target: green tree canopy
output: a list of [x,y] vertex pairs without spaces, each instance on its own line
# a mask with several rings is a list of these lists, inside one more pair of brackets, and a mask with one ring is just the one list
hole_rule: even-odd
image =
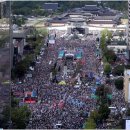
[[96,122],[100,119],[100,116],[97,110],[95,110],[90,113],[90,118],[94,119],[95,123]]
[[117,89],[122,90],[123,88],[123,78],[119,78],[115,80],[115,85]]
[[129,107],[126,113],[127,116],[130,116],[130,109]]
[[85,124],[85,127],[83,128],[88,129],[95,129],[96,128],[96,124],[93,118],[88,118]]
[[104,54],[104,55],[106,58],[108,62],[108,63],[112,63],[115,62],[117,57],[113,50],[107,50]]
[[115,75],[120,76],[122,75],[123,77],[124,73],[124,65],[118,65],[113,69],[112,73]]
[[100,119],[102,120],[106,120],[108,117],[110,113],[110,110],[108,106],[103,104],[99,107],[98,113],[100,114]]
[[17,107],[12,109],[11,112],[11,117],[13,124],[16,129],[25,129],[26,128],[26,124],[29,119],[30,114],[31,114],[27,106],[23,106],[21,107]]
[[100,46],[103,52],[105,52],[106,48],[106,37],[104,33],[101,35],[101,38],[100,43],[101,41]]
[[0,126],[5,129],[9,128],[8,127],[8,123],[10,118],[10,106],[6,106],[3,108],[2,115],[4,117],[0,118]]
[[110,74],[111,70],[111,65],[109,63],[105,63],[104,68],[104,73],[106,74]]

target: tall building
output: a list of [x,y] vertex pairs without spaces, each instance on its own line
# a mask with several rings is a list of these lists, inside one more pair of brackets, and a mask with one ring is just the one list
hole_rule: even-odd
[[128,23],[127,36],[127,59],[130,60],[130,0],[128,0]]
[[130,70],[128,69],[127,68],[124,72],[124,87],[125,101],[128,103],[130,103]]
[[0,18],[3,18],[7,16],[7,11],[6,13],[7,8],[6,4],[6,0],[0,0]]

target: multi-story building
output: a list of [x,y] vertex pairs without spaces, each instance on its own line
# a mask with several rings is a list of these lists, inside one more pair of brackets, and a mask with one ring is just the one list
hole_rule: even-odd
[[126,69],[124,72],[124,87],[125,101],[128,103],[130,103],[130,69]]
[[128,23],[127,36],[127,59],[130,60],[130,0],[128,0]]

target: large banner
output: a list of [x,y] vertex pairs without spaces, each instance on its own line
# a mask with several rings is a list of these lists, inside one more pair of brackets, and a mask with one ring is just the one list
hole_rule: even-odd
[[130,120],[126,120],[126,130],[130,130]]

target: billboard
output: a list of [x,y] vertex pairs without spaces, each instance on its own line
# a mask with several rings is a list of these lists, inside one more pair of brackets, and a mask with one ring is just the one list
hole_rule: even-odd
[[126,130],[130,130],[130,120],[126,120],[125,125],[126,127],[125,128]]
[[129,82],[128,91],[128,103],[130,103],[130,84]]

